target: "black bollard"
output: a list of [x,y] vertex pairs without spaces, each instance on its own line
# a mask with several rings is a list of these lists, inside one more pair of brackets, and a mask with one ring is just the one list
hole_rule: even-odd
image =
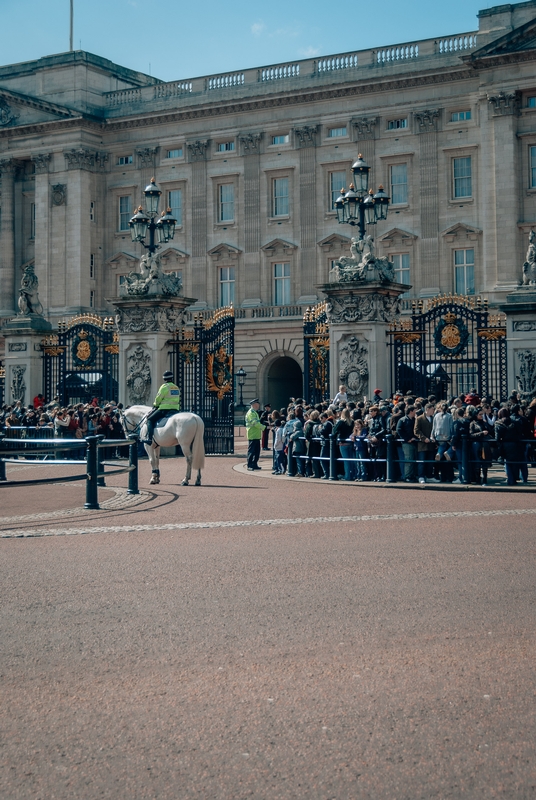
[[129,466],[134,467],[129,473],[129,481],[127,494],[135,495],[139,494],[138,481],[138,438],[135,434],[131,434],[127,437],[130,441],[129,448]]
[[[7,479],[5,462],[1,456],[0,458],[0,481],[6,481]],[[5,440],[5,435],[4,433],[0,433],[0,446],[2,445],[4,438]]]
[[[103,459],[103,449],[97,447],[97,456],[98,470],[99,476],[97,479],[97,485],[100,487],[105,487],[106,485],[104,475],[99,475],[104,472]],[[97,437],[99,441],[103,441],[105,438],[102,434]]]
[[462,448],[461,471],[461,480],[464,485],[470,483],[471,467],[470,463],[471,457],[471,440],[467,435],[463,434],[462,437]]
[[94,436],[85,437],[87,442],[86,465],[87,474],[86,481],[86,497],[85,508],[90,509],[99,509],[98,496],[98,484],[97,480],[98,468],[97,444],[100,437]]
[[336,481],[338,480],[337,473],[336,444],[336,434],[330,434],[330,480]]
[[386,482],[391,483],[396,482],[395,474],[396,446],[396,438],[391,434],[386,434],[386,445],[387,443],[386,453],[387,465]]

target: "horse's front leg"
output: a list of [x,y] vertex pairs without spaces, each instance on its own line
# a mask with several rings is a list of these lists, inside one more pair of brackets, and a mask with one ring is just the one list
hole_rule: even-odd
[[197,475],[196,481],[195,482],[195,486],[200,486],[201,484],[201,470],[198,470]]
[[159,450],[152,445],[145,444],[145,448],[149,458],[151,467],[152,473],[150,484],[160,484],[159,456]]
[[186,458],[187,466],[186,475],[181,485],[185,486],[189,485],[190,477],[191,479],[192,463],[192,456],[187,454]]

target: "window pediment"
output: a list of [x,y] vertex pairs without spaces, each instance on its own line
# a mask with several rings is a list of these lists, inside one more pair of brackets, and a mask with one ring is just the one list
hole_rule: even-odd
[[285,255],[289,255],[293,253],[297,248],[297,246],[291,243],[281,239],[277,238],[267,244],[262,246],[261,249],[262,250],[269,255],[274,255],[280,252],[284,253]]
[[347,250],[350,245],[351,241],[350,237],[349,237],[336,233],[328,236],[316,243],[325,252]]
[[242,251],[242,250],[232,245],[225,243],[221,243],[208,251],[208,255],[211,256],[214,261],[220,261],[226,259],[233,260],[237,260],[239,255]]
[[125,252],[119,251],[112,256],[108,261],[108,264],[114,269],[120,268],[121,269],[127,268],[131,269],[138,263],[139,259],[135,256]]
[[482,230],[477,228],[474,226],[470,226],[463,223],[458,223],[441,232],[441,236],[448,242],[461,241],[474,241],[482,234]]
[[418,237],[414,234],[399,228],[393,228],[381,236],[379,240],[385,247],[398,246],[411,247]]

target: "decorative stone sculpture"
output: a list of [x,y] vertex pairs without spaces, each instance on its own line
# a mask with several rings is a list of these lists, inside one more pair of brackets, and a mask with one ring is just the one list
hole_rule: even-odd
[[401,313],[401,300],[397,297],[374,292],[370,294],[356,295],[346,295],[342,297],[329,297],[326,308],[327,316],[330,324],[349,323],[368,321],[389,322]]
[[526,260],[523,266],[523,285],[529,285],[533,286],[536,285],[536,243],[535,245],[536,235],[533,229],[529,234],[529,245],[526,256]]
[[183,321],[183,308],[150,306],[152,307],[136,306],[130,307],[118,308],[115,319],[119,333],[131,333],[164,331],[171,333],[175,331]]
[[518,389],[520,396],[523,401],[529,401],[536,396],[536,350],[527,350],[517,352],[518,370],[519,374],[516,375]]
[[18,307],[20,316],[26,316],[31,315],[42,316],[43,312],[43,307],[39,300],[38,291],[38,279],[34,271],[34,266],[31,264],[25,268],[21,283],[21,287],[19,293]]
[[377,281],[388,283],[394,281],[394,266],[386,257],[376,257],[374,253],[374,241],[371,235],[367,235],[363,239],[351,238],[350,257],[344,257],[337,261],[329,274],[329,283],[348,282]]
[[146,405],[148,401],[151,384],[151,375],[150,366],[151,358],[150,354],[146,352],[142,346],[138,345],[127,359],[130,365],[126,381],[129,392],[129,405],[139,404]]
[[182,288],[181,279],[175,275],[163,273],[161,269],[160,253],[151,254],[145,253],[140,260],[140,272],[130,272],[121,288],[121,294],[131,296],[147,296],[156,295],[173,297],[179,295]]
[[369,367],[368,366],[368,352],[365,346],[360,346],[360,342],[356,336],[352,336],[348,341],[340,350],[341,361],[340,359],[339,381],[347,386],[349,400],[358,401],[368,394]]
[[26,385],[24,379],[24,374],[26,370],[26,367],[17,365],[12,368],[11,394],[13,403],[19,400],[24,404],[26,388]]

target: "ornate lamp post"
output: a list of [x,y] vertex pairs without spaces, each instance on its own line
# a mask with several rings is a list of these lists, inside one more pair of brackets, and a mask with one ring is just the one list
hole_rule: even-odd
[[240,389],[240,399],[239,406],[242,410],[244,408],[243,397],[243,388],[247,375],[242,366],[237,370],[236,375],[238,380],[238,384]]
[[[153,177],[150,183],[145,189],[144,193],[146,200],[147,212],[140,206],[129,222],[132,241],[141,243],[143,247],[147,249],[152,256],[160,245],[173,239],[177,220],[172,215],[169,207],[161,215],[159,219],[155,222],[158,211],[159,200],[162,192],[156,183]],[[144,242],[149,233],[149,243]]]
[[368,188],[370,168],[359,153],[357,161],[352,165],[354,180],[346,193],[344,187],[335,202],[337,217],[338,222],[358,227],[359,235],[359,240],[363,240],[366,232],[366,225],[372,225],[379,221],[387,218],[390,199],[384,191],[383,186],[379,187],[378,191],[375,195],[373,190]]

